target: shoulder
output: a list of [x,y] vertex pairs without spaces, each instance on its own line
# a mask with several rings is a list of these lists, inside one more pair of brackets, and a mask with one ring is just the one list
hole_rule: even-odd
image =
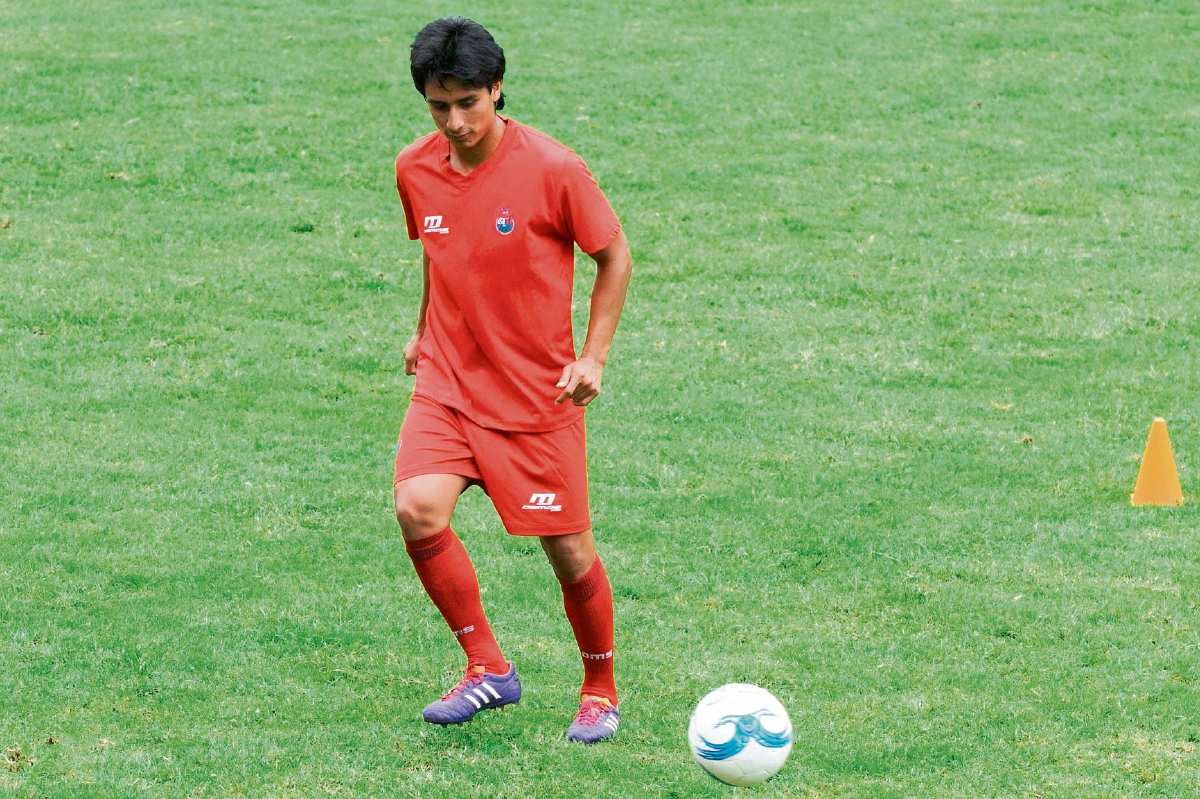
[[552,170],[556,171],[568,163],[580,161],[578,155],[566,145],[536,129],[509,119],[509,124],[516,124],[516,140],[514,144],[522,150],[523,160],[535,160]]
[[407,168],[423,163],[428,163],[432,158],[435,163],[440,151],[439,145],[443,137],[436,131],[418,139],[407,146],[398,154],[396,161],[396,169],[398,175]]

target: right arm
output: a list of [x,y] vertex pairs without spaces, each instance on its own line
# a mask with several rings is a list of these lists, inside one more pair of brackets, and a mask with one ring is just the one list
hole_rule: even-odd
[[404,346],[403,353],[405,364],[405,375],[416,375],[416,366],[419,356],[421,340],[424,334],[426,325],[426,314],[429,300],[430,280],[430,260],[428,255],[423,249],[422,259],[423,285],[416,330],[409,342]]

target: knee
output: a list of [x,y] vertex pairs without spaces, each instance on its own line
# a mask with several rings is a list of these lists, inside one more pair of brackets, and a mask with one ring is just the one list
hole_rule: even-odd
[[583,577],[593,565],[597,557],[590,531],[581,534],[542,538],[542,545],[556,575],[559,579],[570,582]]
[[566,582],[573,582],[585,576],[594,564],[596,557],[594,552],[589,553],[573,551],[550,562],[557,577]]
[[398,491],[395,498],[396,516],[405,538],[410,540],[422,538],[439,532],[449,526],[450,517],[433,499],[414,492],[404,492]]

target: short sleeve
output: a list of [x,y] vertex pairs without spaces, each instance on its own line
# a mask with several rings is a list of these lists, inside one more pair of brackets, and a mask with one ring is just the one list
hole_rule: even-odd
[[419,229],[415,220],[415,215],[410,198],[405,188],[401,173],[400,159],[397,159],[396,170],[396,178],[397,188],[406,218],[407,229],[410,240],[419,240]]
[[570,235],[584,253],[593,254],[609,245],[616,237],[620,230],[620,222],[593,176],[580,157],[571,151],[564,162],[560,176],[559,186],[563,221]]

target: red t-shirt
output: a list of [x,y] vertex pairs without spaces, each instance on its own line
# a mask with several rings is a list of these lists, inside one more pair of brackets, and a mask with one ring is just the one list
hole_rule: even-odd
[[430,283],[425,334],[421,343],[415,392],[458,410],[481,426],[509,431],[534,432],[553,430],[571,423],[584,411],[570,402],[555,406],[562,369],[575,359],[571,311],[575,243],[586,253],[595,253],[616,239],[620,223],[583,161],[566,146],[529,127],[508,119],[500,145],[482,165],[465,176],[449,166],[450,142],[435,131],[403,149],[396,161],[397,186],[406,216],[410,239],[419,239],[430,260]]

